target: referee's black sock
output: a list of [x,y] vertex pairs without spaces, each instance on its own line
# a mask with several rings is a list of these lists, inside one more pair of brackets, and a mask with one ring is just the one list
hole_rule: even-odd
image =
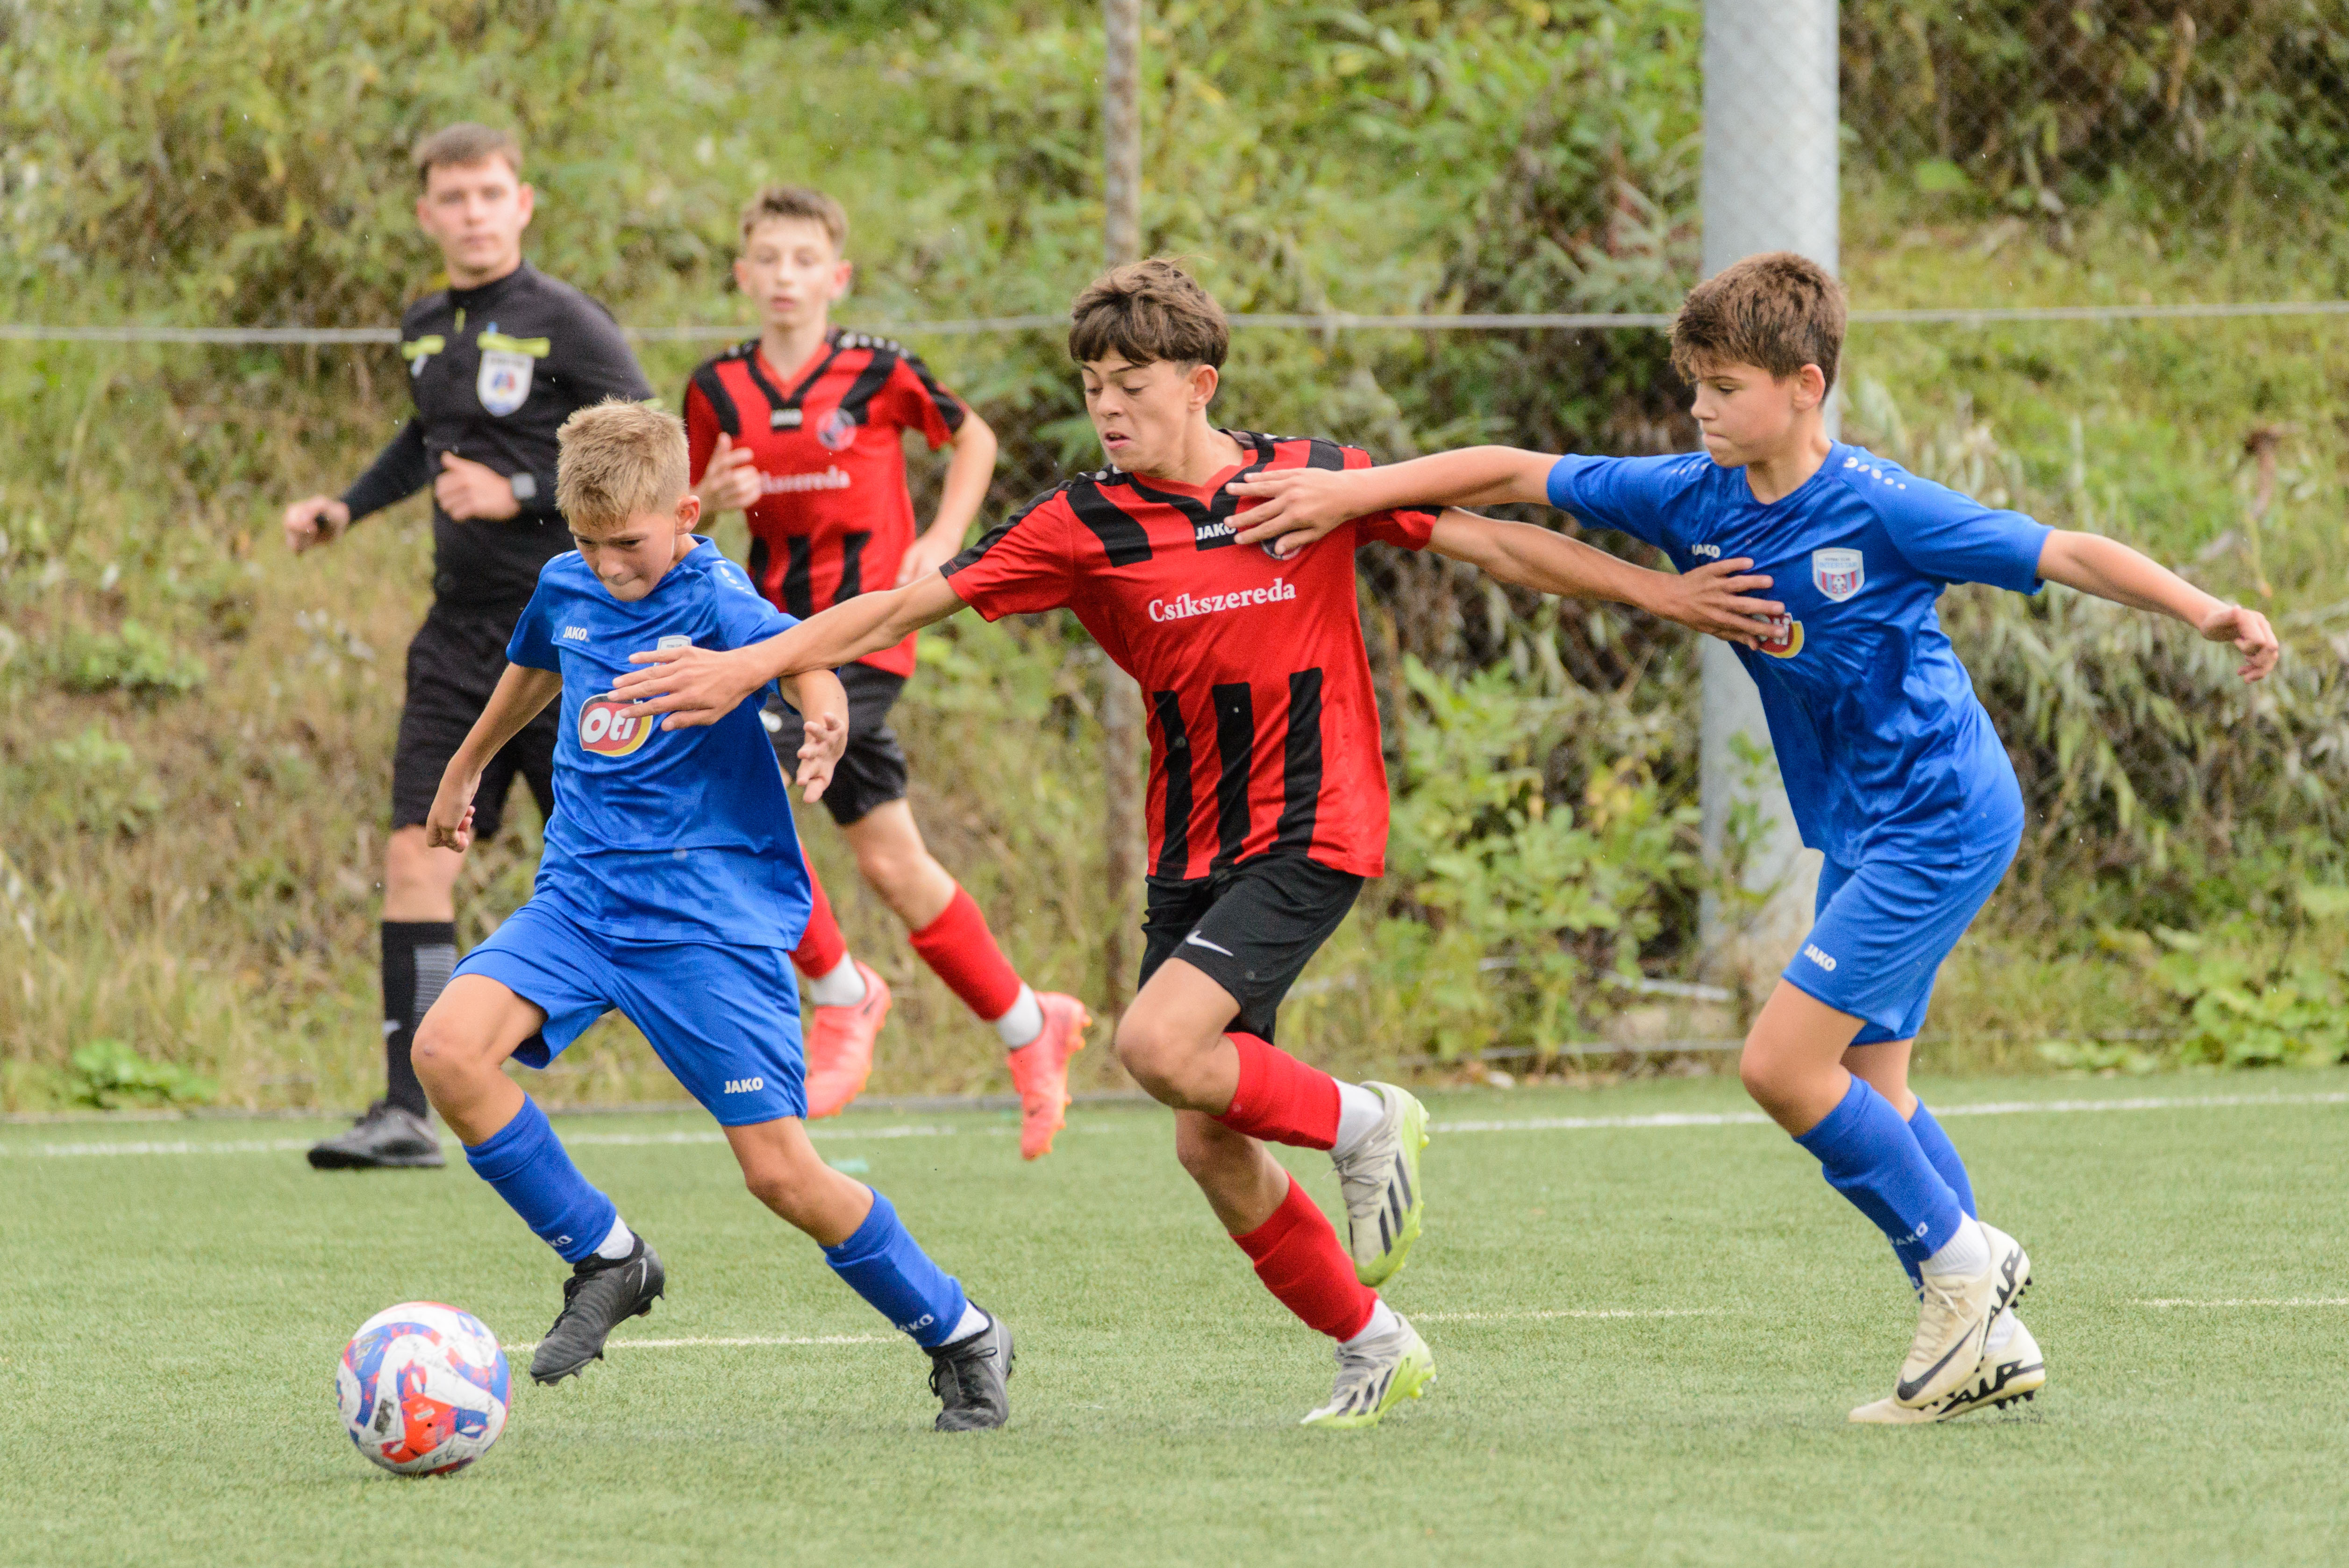
[[419,1117],[429,1116],[429,1101],[412,1067],[411,1053],[416,1026],[447,985],[457,958],[453,922],[383,922],[381,925],[383,1026],[387,1068],[387,1097],[391,1103]]

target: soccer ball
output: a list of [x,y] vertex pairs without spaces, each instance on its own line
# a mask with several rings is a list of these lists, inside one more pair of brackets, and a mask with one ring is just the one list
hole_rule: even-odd
[[338,1400],[345,1427],[361,1454],[386,1469],[403,1475],[446,1475],[460,1470],[483,1455],[502,1432],[510,1408],[510,1371],[506,1357],[492,1334],[472,1315],[441,1304],[413,1301],[391,1307],[365,1322],[347,1345],[336,1375]]

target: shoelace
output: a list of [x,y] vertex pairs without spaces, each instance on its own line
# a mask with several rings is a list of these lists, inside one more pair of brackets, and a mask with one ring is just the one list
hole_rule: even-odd
[[1912,1342],[1912,1355],[1917,1349],[1936,1344],[1946,1336],[1936,1313],[1942,1317],[1956,1317],[1961,1310],[1961,1305],[1955,1295],[1944,1288],[1928,1284],[1920,1284],[1920,1296],[1924,1309],[1916,1336]]
[[946,1396],[945,1381],[951,1377],[958,1398],[973,1400],[984,1384],[965,1380],[963,1374],[967,1368],[976,1374],[978,1362],[993,1359],[998,1352],[991,1343],[963,1354],[940,1357],[935,1361],[930,1377],[930,1388],[934,1396],[943,1399]]

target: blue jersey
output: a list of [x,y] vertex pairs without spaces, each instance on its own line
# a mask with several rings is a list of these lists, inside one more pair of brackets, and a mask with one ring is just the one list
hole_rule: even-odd
[[760,720],[760,702],[747,700],[711,726],[667,730],[608,695],[634,653],[681,644],[724,651],[763,640],[798,623],[769,604],[709,541],[699,538],[644,599],[630,603],[611,595],[575,551],[547,562],[507,648],[512,664],[561,673],[564,682],[554,777],[555,810],[548,823],[533,895],[556,902],[576,924],[614,938],[789,948],[801,939],[811,907],[809,881],[793,824],[787,783]]
[[2008,844],[2022,824],[2022,799],[2011,762],[1937,618],[1935,602],[1949,584],[1974,581],[2028,593],[2038,589],[2037,562],[2050,529],[2019,513],[1992,509],[1850,445],[1837,444],[1820,470],[1791,494],[1765,506],[1754,498],[1744,469],[1722,468],[1702,454],[1648,459],[1562,458],[1547,480],[1550,501],[1594,526],[1620,531],[1664,550],[1683,573],[1722,558],[1748,557],[1775,583],[1769,593],[1785,604],[1790,624],[1761,651],[1736,650],[1757,684],[1785,785],[1804,841],[1847,868],[1883,852],[1935,863],[1953,863]]

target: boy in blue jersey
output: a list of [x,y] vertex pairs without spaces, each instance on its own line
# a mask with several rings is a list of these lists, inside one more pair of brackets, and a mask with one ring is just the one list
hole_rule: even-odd
[[[667,732],[609,692],[639,649],[742,647],[792,626],[694,526],[700,503],[688,493],[686,432],[672,416],[616,399],[574,414],[561,428],[556,496],[577,549],[547,563],[508,645],[509,665],[480,720],[449,765],[426,824],[430,843],[463,851],[471,841],[472,796],[491,758],[558,695],[562,701],[553,812],[533,897],[464,960],[417,1032],[416,1069],[432,1102],[464,1144],[469,1162],[574,1269],[563,1310],[533,1357],[531,1376],[547,1385],[584,1369],[618,1322],[647,1312],[666,1284],[661,1261],[572,1163],[540,1109],[500,1068],[510,1056],[541,1068],[610,1008],[626,1014],[680,1081],[720,1121],[753,1195],[820,1243],[835,1273],[931,1356],[942,1431],[1001,1426],[1011,1335],[920,1250],[885,1197],[828,1167],[807,1139],[800,1018],[789,951],[799,941],[812,901],[783,776],[752,704],[706,727]],[[806,720],[797,779],[810,802],[821,798],[846,739],[846,701],[840,681],[826,670],[781,683]]]
[[1976,1220],[1970,1178],[1952,1144],[1907,1085],[1908,1063],[1939,966],[2002,877],[2019,843],[2023,807],[2012,765],[1934,614],[1939,593],[1956,582],[1987,583],[2029,594],[2048,581],[2182,620],[2207,638],[2238,645],[2245,680],[2272,669],[2278,645],[2263,616],[2210,596],[2125,545],[1985,506],[1827,436],[1822,413],[1839,360],[1846,311],[1839,284],[1815,263],[1784,252],[1747,258],[1692,291],[1673,327],[1673,365],[1692,384],[1703,455],[1608,459],[1479,447],[1374,469],[1267,473],[1232,489],[1265,499],[1240,537],[1294,552],[1346,518],[1392,507],[1542,501],[1663,549],[1681,571],[1740,557],[1770,580],[1782,603],[1741,645],[1740,657],[1755,679],[1803,842],[1825,852],[1814,927],[1752,1026],[1740,1066],[1744,1083],[1760,1105],[1822,1164],[1825,1178],[1885,1233],[1921,1298],[1920,1324],[1889,1398],[1852,1411],[1855,1422],[1902,1423],[1943,1419],[2029,1397],[2046,1377],[2039,1350],[2011,1309],[2030,1281],[2029,1259],[2012,1237]]

